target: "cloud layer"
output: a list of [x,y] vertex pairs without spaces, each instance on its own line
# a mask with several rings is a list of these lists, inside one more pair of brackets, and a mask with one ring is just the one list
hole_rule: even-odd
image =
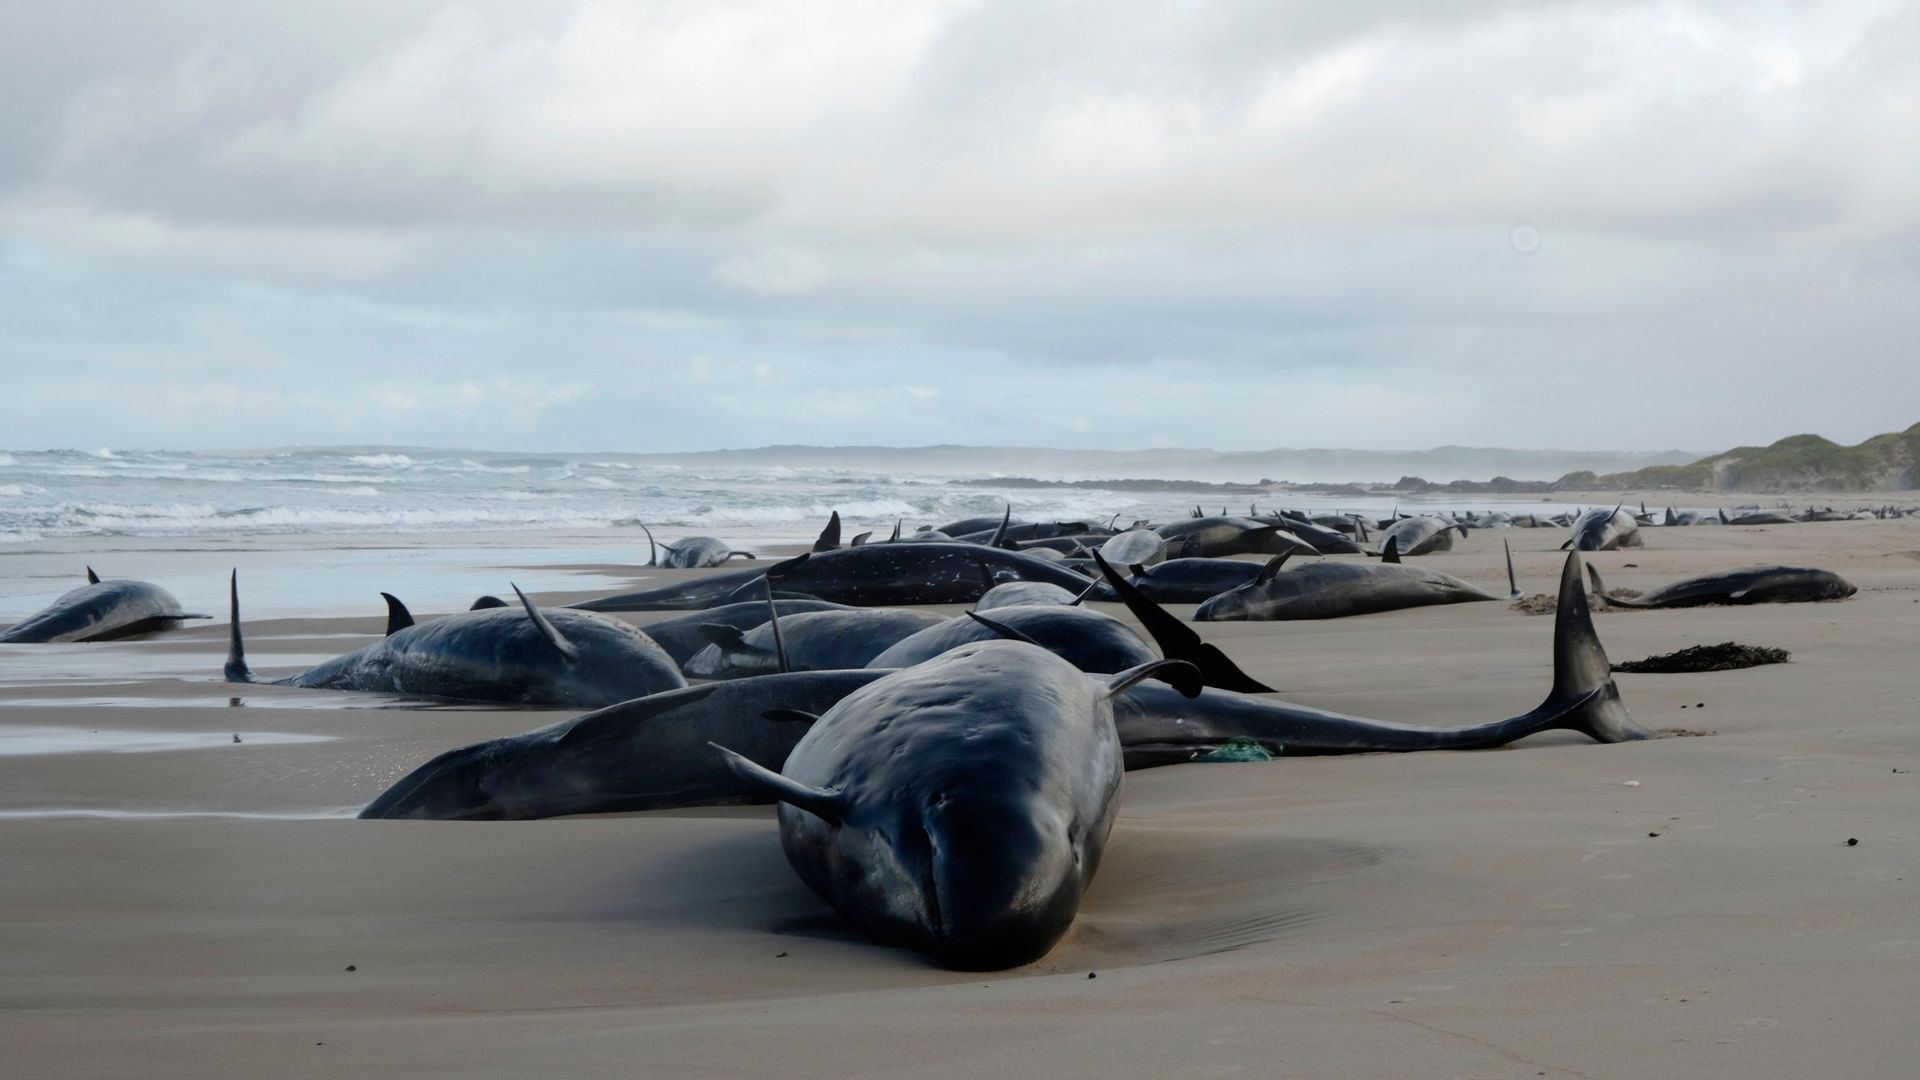
[[1920,382],[1910,345],[1920,327],[1920,145],[1905,136],[1920,108],[1920,5],[1414,2],[1342,12],[1307,4],[715,3],[343,3],[303,12],[208,0],[190,5],[35,4],[0,17],[0,94],[10,103],[0,147],[0,428],[11,446],[395,441],[534,448],[677,449],[776,442],[1395,447],[1443,444],[1717,448],[1811,429],[1846,439],[1913,423]]

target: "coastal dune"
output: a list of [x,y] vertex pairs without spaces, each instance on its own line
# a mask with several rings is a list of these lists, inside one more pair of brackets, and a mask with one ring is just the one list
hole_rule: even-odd
[[[989,975],[951,973],[852,933],[787,868],[766,806],[504,823],[352,821],[354,810],[438,751],[564,719],[569,711],[412,705],[382,698],[219,683],[224,624],[124,644],[10,649],[0,663],[0,1035],[13,1076],[980,1076],[1604,1076],[1905,1075],[1920,1048],[1910,1017],[1920,966],[1920,782],[1910,770],[1920,755],[1920,524],[1851,522],[1794,527],[1652,530],[1646,548],[1592,555],[1610,586],[1643,589],[1693,572],[1763,561],[1824,566],[1862,587],[1845,603],[1597,614],[1600,635],[1614,661],[1726,640],[1790,649],[1794,662],[1742,671],[1617,677],[1636,720],[1666,737],[1607,747],[1555,732],[1500,750],[1181,766],[1129,774],[1106,859],[1067,938],[1037,965]],[[1200,632],[1290,700],[1367,716],[1438,725],[1491,719],[1531,709],[1550,686],[1550,620],[1483,603],[1316,623],[1208,624]],[[381,623],[364,616],[247,620],[250,657],[264,676],[371,641]],[[1524,592],[1552,590],[1562,530],[1475,532],[1430,564],[1472,581],[1504,586],[1503,537],[1514,542]],[[182,749],[128,748],[155,733],[197,740]],[[604,551],[583,550],[579,562],[610,573]],[[379,588],[378,552],[368,551],[365,577]]]

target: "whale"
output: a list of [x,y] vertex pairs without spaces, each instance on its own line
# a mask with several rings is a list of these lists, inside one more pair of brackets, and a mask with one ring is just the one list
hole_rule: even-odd
[[1383,552],[1387,543],[1394,543],[1400,556],[1418,556],[1452,548],[1454,531],[1465,532],[1466,527],[1430,514],[1399,519],[1383,529],[1380,539]]
[[1610,511],[1597,508],[1584,513],[1572,523],[1572,537],[1560,546],[1562,550],[1595,551],[1607,551],[1625,547],[1643,546],[1644,538],[1640,535],[1638,519],[1632,514],[1617,507]]
[[[389,596],[388,633],[381,640],[305,671],[267,684],[292,687],[380,692],[448,700],[595,708],[687,685],[679,668],[657,643],[627,623],[583,612],[538,608],[515,586],[521,607],[469,610],[416,625],[399,600]],[[258,683],[245,660],[235,571],[230,583],[230,635],[225,677],[229,683]]]
[[[777,770],[817,716],[858,688],[894,673],[885,669],[767,675],[664,692],[531,731],[445,752],[409,773],[361,811],[361,818],[515,819],[775,801],[765,787],[744,781],[703,751],[708,740],[732,746],[768,770]],[[1190,699],[1147,682],[1133,685],[1113,701],[1126,770],[1144,769],[1195,761],[1238,740],[1251,740],[1275,757],[1355,753],[1490,749],[1549,730],[1574,730],[1602,743],[1646,738],[1621,701],[1575,570],[1571,587],[1564,567],[1553,633],[1553,689],[1538,708],[1512,719],[1435,728],[1338,714],[1277,699],[1207,687]]]
[[1155,530],[1166,542],[1166,553],[1178,557],[1219,557],[1240,554],[1314,554],[1315,548],[1278,525],[1223,515],[1198,517],[1166,524]]
[[[721,540],[707,536],[686,537],[672,545],[655,541],[650,530],[642,523],[641,527],[648,537],[650,550],[649,566],[662,566],[681,569],[698,569],[719,566],[735,557],[751,560],[756,559],[753,554],[733,550]],[[659,551],[667,552],[663,562],[659,558]]]
[[[639,629],[663,648],[677,665],[684,667],[688,660],[712,644],[712,639],[703,627],[720,625],[744,632],[764,624],[771,614],[765,599],[758,601],[747,601],[704,609],[687,615],[640,625]],[[845,606],[809,599],[779,599],[773,603],[782,617],[809,612],[855,610]]]
[[[1131,575],[1127,580],[1145,596],[1162,603],[1198,603],[1251,582],[1259,576],[1264,564],[1260,562],[1233,559],[1173,558],[1150,567],[1143,564],[1128,565]],[[1089,597],[1094,600],[1113,601],[1119,598],[1103,580]]]
[[1693,576],[1668,583],[1631,599],[1609,597],[1597,568],[1589,564],[1586,569],[1593,586],[1594,599],[1603,606],[1643,609],[1673,608],[1712,605],[1742,605],[1764,603],[1815,602],[1845,599],[1855,594],[1858,588],[1838,575],[1822,569],[1772,565],[1759,565]]
[[1518,595],[1509,556],[1510,597],[1501,597],[1441,571],[1399,563],[1394,555],[1398,536],[1389,536],[1381,564],[1319,561],[1285,571],[1282,558],[1269,563],[1253,582],[1202,602],[1193,617],[1195,621],[1258,621],[1336,618],[1433,605],[1510,599]]
[[709,644],[683,664],[684,674],[698,679],[732,679],[781,672],[864,668],[893,645],[919,631],[949,621],[945,616],[909,609],[883,608],[849,608],[841,610],[809,612],[769,619],[745,631],[730,626],[710,624],[704,628]]
[[[972,544],[946,542],[911,544],[878,544],[802,555],[771,566],[765,571],[767,581],[782,595],[800,595],[860,607],[976,602],[992,586],[1010,581],[1048,582],[1077,593],[1088,585],[1088,578],[1064,567],[1021,552]],[[731,599],[752,599],[752,583],[742,586]]]
[[1157,532],[1147,529],[1135,529],[1111,536],[1096,549],[1108,563],[1123,566],[1141,565],[1149,566],[1162,562],[1167,557],[1169,542]]
[[1649,738],[1622,703],[1604,650],[1595,631],[1581,580],[1579,555],[1570,553],[1563,567],[1553,635],[1553,685],[1546,699],[1532,710],[1511,718],[1483,723],[1441,727],[1397,723],[1333,713],[1276,699],[1207,688],[1191,699],[1165,693],[1160,686],[1141,684],[1115,700],[1115,716],[1129,771],[1194,761],[1239,740],[1253,741],[1273,756],[1492,749],[1547,730],[1572,730],[1606,744]]
[[48,643],[109,641],[177,628],[185,620],[209,619],[210,615],[185,613],[177,599],[164,588],[145,581],[118,579],[102,581],[90,567],[85,570],[88,584],[64,593],[47,606],[0,632],[0,643]]
[[855,690],[890,674],[877,669],[767,675],[671,690],[620,703],[534,730],[446,751],[407,773],[360,811],[358,817],[448,820],[521,820],[590,813],[616,813],[771,801],[761,786],[743,781],[707,744],[719,741],[769,769],[778,769],[815,718]]
[[1111,697],[1153,673],[1198,691],[1190,665],[1160,660],[1098,682],[1043,648],[1005,640],[978,642],[877,680],[842,699],[812,725],[777,772],[716,743],[716,749],[740,776],[780,802],[777,814],[781,849],[801,880],[874,941],[920,951],[942,966],[959,970],[1003,970],[1043,957],[1066,932],[1099,865],[1119,804],[1124,768]]
[[638,591],[578,602],[567,606],[573,610],[593,612],[698,611],[738,602],[734,595],[745,587],[764,579],[765,570],[758,568],[745,568],[699,575],[690,580]]
[[1035,604],[1077,605],[1093,588],[1092,582],[1078,594],[1051,583],[1041,582],[1014,581],[997,585],[983,593],[973,606],[975,612],[988,612],[996,608]]

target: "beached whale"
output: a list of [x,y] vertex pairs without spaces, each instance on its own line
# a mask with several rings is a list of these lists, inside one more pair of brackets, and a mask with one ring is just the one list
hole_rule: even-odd
[[784,671],[809,671],[864,668],[894,645],[928,627],[949,622],[945,616],[909,609],[879,608],[850,608],[779,616],[744,631],[729,626],[709,624],[704,631],[710,644],[682,665],[686,676],[700,679],[735,679]]
[[1714,605],[1741,605],[1767,603],[1812,602],[1844,599],[1856,594],[1857,588],[1835,573],[1821,569],[1784,566],[1754,566],[1694,576],[1665,584],[1633,598],[1622,599],[1608,596],[1597,567],[1589,565],[1586,570],[1593,584],[1594,598],[1603,606],[1651,609]]
[[1570,553],[1563,567],[1553,638],[1553,687],[1545,700],[1533,711],[1496,722],[1437,728],[1372,720],[1313,709],[1272,698],[1207,689],[1191,701],[1143,683],[1115,700],[1116,719],[1129,770],[1191,761],[1237,740],[1251,740],[1275,756],[1493,748],[1547,730],[1576,730],[1603,744],[1647,738],[1620,700],[1607,657],[1594,630],[1580,577],[1578,556]]
[[1380,537],[1381,550],[1384,551],[1388,543],[1393,543],[1402,557],[1423,555],[1438,551],[1452,549],[1454,532],[1465,533],[1466,527],[1429,514],[1399,519],[1384,528]]
[[[1127,580],[1149,598],[1162,603],[1198,603],[1251,582],[1260,575],[1263,563],[1232,559],[1174,558],[1150,567],[1143,565],[1128,565],[1131,575]],[[1103,581],[1088,597],[1093,600],[1110,601],[1119,599],[1110,587]]]
[[1007,639],[1020,640],[1045,648],[1088,673],[1113,673],[1161,658],[1141,636],[1125,623],[1105,613],[1085,607],[1051,604],[1000,607],[985,615],[974,613],[944,620],[913,633],[876,655],[866,666],[880,668],[906,668],[974,642]]
[[1633,514],[1617,507],[1610,511],[1596,508],[1583,513],[1572,525],[1573,535],[1561,546],[1561,550],[1594,551],[1607,551],[1625,547],[1641,547],[1644,541],[1639,532],[1639,522]]
[[[951,543],[880,544],[802,555],[767,568],[766,577],[780,595],[802,595],[855,606],[888,606],[974,602],[996,584],[1011,581],[1048,582],[1076,592],[1085,588],[1089,579],[1071,570],[1028,554],[980,545]],[[734,599],[751,599],[753,590],[743,587]]]
[[1111,564],[1122,566],[1142,565],[1152,566],[1166,559],[1170,545],[1166,539],[1157,532],[1149,529],[1136,529],[1114,535],[1098,546],[1099,553]]
[[1381,564],[1319,561],[1285,571],[1282,558],[1270,562],[1253,582],[1207,600],[1196,610],[1194,621],[1257,621],[1337,618],[1420,606],[1509,599],[1519,596],[1509,553],[1510,597],[1501,597],[1440,571],[1398,562],[1395,551],[1398,536],[1389,536]]
[[1158,672],[1198,691],[1190,666],[1161,660],[1098,683],[1050,652],[1019,641],[974,643],[856,690],[819,717],[777,773],[729,750],[720,750],[741,776],[777,799],[781,847],[802,881],[877,942],[916,949],[949,968],[998,971],[1043,957],[1066,931],[1098,866],[1118,807],[1123,765],[1111,698],[1140,679]]
[[677,689],[625,702],[532,731],[446,751],[408,773],[361,811],[359,817],[453,820],[535,819],[573,814],[626,812],[771,801],[760,786],[743,782],[708,745],[719,741],[769,769],[778,769],[815,718],[855,690],[890,674],[877,669],[768,675]]
[[[414,624],[397,600],[389,597],[389,634],[380,641],[296,675],[271,681],[271,685],[379,692],[454,700],[595,708],[687,685],[676,664],[656,642],[626,623],[578,611],[537,608],[515,587],[522,608],[491,608],[448,615],[423,624]],[[228,682],[256,682],[246,662],[240,622],[236,571],[231,583],[231,627],[225,675]]]
[[1314,554],[1316,549],[1278,525],[1229,516],[1204,516],[1168,523],[1155,530],[1166,542],[1166,555],[1182,558],[1215,558],[1240,554]]
[[183,620],[212,618],[208,615],[186,613],[175,598],[160,586],[137,580],[101,580],[89,566],[86,572],[88,584],[63,594],[45,608],[0,631],[0,643],[42,643],[106,641],[178,628]]
[[[721,626],[744,632],[765,624],[770,615],[768,601],[744,601],[701,610],[687,615],[640,625],[640,630],[662,647],[682,669],[692,657],[712,645],[713,639],[703,627]],[[810,599],[782,599],[774,601],[781,618],[811,612],[857,610],[846,606]]]
[[[770,770],[783,763],[812,720],[844,696],[892,672],[872,670],[764,676],[665,692],[534,731],[448,751],[407,775],[362,811],[361,816],[460,819],[526,818],[772,801],[764,788],[742,780],[702,752],[708,740],[734,747]],[[1645,738],[1622,705],[1578,582],[1578,557],[1571,556],[1573,594],[1564,568],[1553,636],[1554,688],[1542,706],[1514,719],[1444,728],[1419,727],[1326,712],[1268,697],[1211,689],[1190,700],[1144,682],[1115,700],[1115,716],[1128,770],[1191,761],[1238,739],[1252,740],[1275,756],[1490,748],[1545,730],[1574,729],[1604,743]]]
[[[718,566],[735,557],[753,560],[755,556],[746,552],[735,551],[719,539],[707,536],[684,537],[674,545],[656,542],[649,528],[642,523],[642,528],[649,540],[650,554],[648,565],[682,569],[698,569]],[[659,551],[667,553],[664,562],[659,557]]]
[[1078,595],[1052,583],[1016,581],[997,585],[987,591],[974,603],[973,610],[985,613],[997,608],[1036,604],[1076,605],[1094,588],[1091,582]]

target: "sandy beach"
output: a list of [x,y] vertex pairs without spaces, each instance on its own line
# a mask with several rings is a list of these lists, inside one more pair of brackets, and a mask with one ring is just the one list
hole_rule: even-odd
[[[351,814],[412,767],[445,749],[554,722],[572,712],[412,705],[389,698],[222,683],[225,569],[240,565],[250,659],[261,676],[282,674],[372,640],[383,624],[376,591],[399,592],[424,619],[516,580],[551,603],[621,590],[664,573],[634,567],[631,542],[591,536],[439,544],[420,536],[310,548],[296,536],[228,542],[189,552],[162,541],[63,542],[0,555],[0,579],[79,578],[81,564],[162,582],[215,620],[143,642],[0,648],[0,1074],[23,1077],[776,1077],[1141,1076],[1737,1078],[1910,1075],[1920,1047],[1912,1016],[1920,974],[1920,522],[1647,530],[1646,547],[1591,556],[1610,586],[1643,589],[1690,573],[1760,562],[1823,566],[1861,587],[1845,602],[1598,614],[1598,632],[1615,662],[1725,640],[1790,649],[1792,663],[1724,673],[1617,677],[1635,719],[1668,737],[1605,747],[1559,732],[1491,752],[1376,755],[1166,768],[1128,775],[1107,858],[1066,940],[1039,964],[986,976],[949,972],[849,933],[784,863],[770,808],[729,808],[517,823],[359,822]],[[1200,632],[1290,700],[1365,716],[1439,725],[1514,716],[1547,694],[1552,620],[1473,603],[1316,623],[1208,623]],[[1552,590],[1564,529],[1475,532],[1431,565],[1503,588],[1502,539],[1511,540],[1526,593]]]

